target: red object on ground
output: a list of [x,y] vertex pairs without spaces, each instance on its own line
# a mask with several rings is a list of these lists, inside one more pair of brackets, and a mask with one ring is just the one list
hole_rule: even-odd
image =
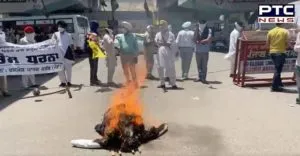
[[[241,87],[252,86],[262,86],[271,85],[273,78],[273,71],[269,69],[275,65],[269,63],[272,62],[268,56],[269,54],[268,49],[265,41],[251,41],[247,40],[239,39],[237,45],[236,49],[237,49],[235,61],[235,69],[236,73],[233,77],[233,83]],[[287,71],[282,71],[291,73],[291,76],[286,77],[282,77],[283,83],[286,85],[291,85],[295,84],[295,77],[294,70],[291,68],[294,67],[292,59],[296,59],[295,58],[293,50],[287,50],[287,59],[285,64]],[[255,74],[267,75],[263,77],[255,77]],[[286,63],[289,62],[290,64]]]

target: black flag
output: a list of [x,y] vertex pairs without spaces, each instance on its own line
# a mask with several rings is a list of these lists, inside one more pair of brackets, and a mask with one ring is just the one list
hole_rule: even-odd
[[117,0],[111,0],[111,4],[112,10],[113,12],[117,10],[119,8],[119,4],[118,4]]
[[100,5],[104,7],[107,7],[107,4],[106,4],[105,0],[100,0]]
[[147,17],[152,18],[152,13],[149,8],[148,5],[147,0],[145,0],[144,3],[144,7]]

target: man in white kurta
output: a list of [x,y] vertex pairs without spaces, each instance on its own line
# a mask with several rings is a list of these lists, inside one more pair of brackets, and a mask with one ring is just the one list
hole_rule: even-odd
[[56,42],[59,46],[61,48],[62,56],[64,56],[64,68],[62,71],[58,72],[59,78],[61,82],[60,87],[66,87],[66,85],[71,86],[72,86],[71,82],[72,74],[72,65],[74,62],[74,60],[66,57],[68,52],[68,49],[72,47],[73,47],[73,41],[71,35],[66,31],[67,27],[67,24],[63,21],[59,21],[57,25],[58,25],[58,32],[55,32],[52,37],[52,39],[56,41]]
[[[25,35],[22,39],[21,37],[20,44],[23,45],[32,44],[36,43],[35,39],[34,28],[30,26],[28,26],[24,28],[24,31]],[[27,89],[30,87],[36,87],[35,75],[22,75],[22,80],[23,86],[26,90]]]
[[[5,76],[0,76],[0,91],[2,95],[2,96],[7,97],[11,95],[8,93],[7,82],[7,77]],[[2,31],[2,27],[0,24],[0,45],[6,42],[6,36],[4,32]]]
[[159,88],[166,88],[165,83],[165,76],[169,78],[170,80],[170,84],[172,87],[172,89],[177,89],[176,82],[175,60],[175,56],[174,52],[171,47],[175,44],[175,37],[173,33],[168,30],[168,24],[166,21],[162,20],[163,21],[160,21],[161,26],[160,27],[161,31],[156,34],[155,41],[159,47],[158,51],[158,55],[157,59],[159,76],[161,83],[158,87]]
[[114,40],[113,31],[111,29],[107,28],[105,30],[105,34],[103,38],[103,46],[106,52],[107,57],[106,58],[106,65],[108,69],[107,85],[108,84],[110,86],[116,85],[113,80],[113,76],[115,72],[115,68],[117,65],[116,50],[115,52],[114,45]]
[[188,74],[189,72],[192,59],[195,48],[195,45],[193,40],[194,38],[194,32],[191,30],[190,29],[192,23],[188,21],[188,22],[183,23],[182,27],[183,29],[178,34],[177,39],[176,37],[176,42],[179,48],[180,52],[181,59],[182,75],[182,80],[187,80],[188,78]]
[[296,43],[294,47],[294,51],[298,53],[297,59],[296,62],[296,68],[295,75],[296,73],[296,78],[298,93],[298,98],[296,99],[296,103],[299,104],[300,104],[300,31],[297,35]]
[[241,32],[243,31],[243,23],[239,22],[237,22],[236,21],[235,26],[234,30],[231,33],[230,35],[229,50],[227,54],[225,55],[225,59],[228,59],[230,62],[230,77],[233,77],[236,73],[235,68],[236,52],[236,48],[238,40],[241,36]]

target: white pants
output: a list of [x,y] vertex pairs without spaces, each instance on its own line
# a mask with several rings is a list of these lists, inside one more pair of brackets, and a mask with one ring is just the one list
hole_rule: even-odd
[[160,47],[160,49],[157,56],[158,72],[161,83],[161,85],[165,85],[165,77],[168,77],[170,80],[170,85],[172,86],[176,85],[176,78],[175,61],[175,56],[172,51],[168,49],[165,47]]
[[65,60],[64,65],[64,69],[62,71],[58,72],[59,78],[62,84],[63,83],[69,83],[67,82],[71,83],[72,77],[72,67],[73,61],[66,59]]
[[7,77],[5,76],[0,76],[0,91],[7,92],[8,92],[7,83]]
[[35,79],[35,75],[22,75],[22,80],[23,86],[24,88],[28,88],[30,85],[31,82],[31,85],[36,85]]
[[230,56],[230,74],[236,74],[236,71],[234,70],[235,68],[235,58],[236,58],[234,54],[231,58]]
[[[236,72],[234,69],[235,67],[235,61],[236,57],[234,54],[231,58],[230,56],[230,74],[236,74],[237,71],[238,73],[238,67],[236,68]],[[242,75],[243,71],[243,61],[239,62],[242,63],[240,65],[240,72]],[[237,65],[238,65],[239,61],[238,59],[237,61]]]
[[117,60],[116,56],[107,56],[106,61],[106,65],[108,69],[108,75],[107,80],[108,84],[109,82],[113,82],[113,77],[115,72],[115,68],[117,65]]

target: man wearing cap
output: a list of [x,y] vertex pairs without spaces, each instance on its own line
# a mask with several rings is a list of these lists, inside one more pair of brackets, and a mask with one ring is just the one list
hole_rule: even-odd
[[74,63],[75,59],[73,53],[73,49],[74,49],[73,45],[73,41],[71,35],[67,32],[66,31],[67,25],[68,24],[63,21],[59,21],[57,24],[58,28],[58,32],[55,32],[52,37],[52,39],[56,41],[59,46],[60,46],[62,55],[64,58],[64,69],[58,73],[60,81],[61,81],[60,87],[66,87],[66,85],[71,86],[72,86],[71,82],[72,74],[72,64]]
[[175,43],[175,37],[173,33],[168,30],[168,25],[167,21],[161,19],[160,24],[160,30],[161,31],[156,34],[155,41],[159,48],[158,51],[158,68],[161,84],[157,87],[165,89],[166,88],[165,83],[165,74],[166,72],[166,76],[170,79],[170,84],[172,87],[172,89],[178,89],[177,85],[176,84],[176,80],[175,61],[175,55],[173,49],[172,51],[172,46],[177,43]]
[[[23,45],[32,44],[36,43],[35,38],[35,32],[33,27],[32,26],[28,26],[24,28],[25,37],[24,35],[23,39],[22,37],[19,44]],[[25,89],[36,87],[35,75],[30,75],[31,74],[27,75],[22,75],[22,80],[23,86]],[[32,85],[29,85],[30,84]]]
[[151,80],[155,78],[152,74],[153,67],[154,63],[154,54],[156,51],[157,50],[156,45],[154,40],[155,38],[155,34],[154,29],[152,25],[148,25],[147,27],[147,31],[145,32],[144,43],[145,50],[144,55],[146,63],[147,71],[147,76],[146,78]]
[[134,84],[137,88],[138,86],[136,71],[136,66],[138,58],[138,45],[136,35],[131,32],[132,28],[132,25],[128,22],[122,22],[121,24],[121,28],[120,30],[122,34],[117,35],[116,38],[120,46],[120,53],[121,61],[123,69],[127,84],[131,82],[131,78],[134,82]]
[[[0,89],[2,96],[7,97],[11,96],[10,95],[8,92],[7,81],[7,77],[5,76],[0,76]],[[6,36],[2,29],[2,25],[0,25],[0,45],[6,42]]]
[[115,69],[117,65],[117,61],[116,52],[114,46],[114,39],[113,30],[106,28],[105,30],[105,34],[103,38],[103,46],[106,52],[107,57],[106,58],[106,65],[108,69],[107,80],[108,87],[109,86],[116,86],[116,85],[113,80],[114,72],[115,74]]
[[184,29],[179,32],[177,37],[176,42],[178,45],[180,52],[181,59],[182,75],[182,80],[186,80],[188,79],[188,75],[190,68],[190,66],[192,59],[195,46],[193,39],[194,35],[194,32],[190,30],[191,24],[192,23],[188,21],[188,22],[183,23],[182,28]]
[[207,84],[206,78],[207,76],[207,69],[209,57],[210,45],[212,38],[212,29],[208,28],[207,25],[207,21],[205,20],[200,20],[198,24],[196,25],[198,26],[194,34],[194,38],[196,45],[196,50],[195,48],[196,55],[196,59],[198,71],[198,79],[196,79],[196,82],[201,82],[205,84]]
[[235,68],[236,52],[236,48],[238,39],[242,36],[243,27],[244,27],[242,22],[235,22],[235,27],[233,31],[231,32],[230,36],[229,49],[228,54],[225,55],[225,59],[228,59],[230,62],[230,77],[233,77],[236,73]]

